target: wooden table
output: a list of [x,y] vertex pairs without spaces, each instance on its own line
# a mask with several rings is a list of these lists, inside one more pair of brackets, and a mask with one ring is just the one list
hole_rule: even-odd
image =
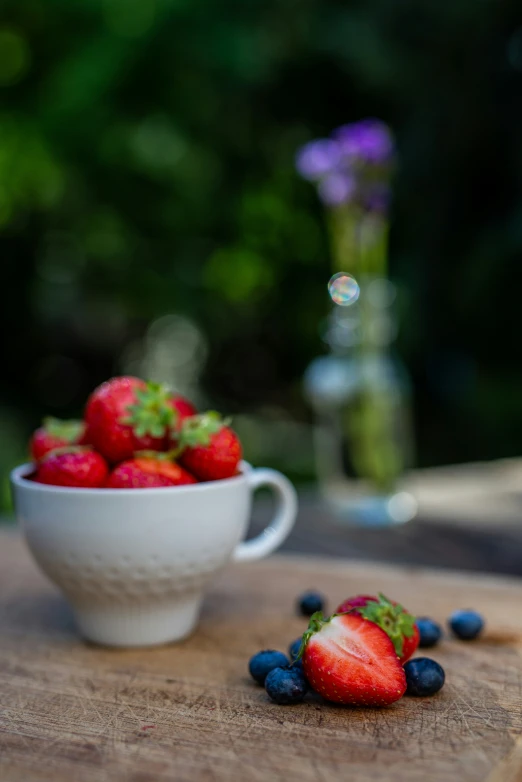
[[[402,564],[421,564],[429,567],[476,571],[522,576],[522,509],[519,517],[507,513],[505,504],[499,503],[500,512],[482,516],[478,515],[479,503],[467,506],[469,515],[452,516],[441,506],[436,514],[427,512],[421,507],[419,516],[407,524],[381,529],[343,525],[315,492],[301,492],[298,518],[294,529],[282,548],[283,552],[328,556]],[[255,505],[253,532],[262,530],[271,517],[270,503],[259,500]]]
[[[85,644],[77,637],[69,610],[52,585],[39,574],[16,533],[0,535],[0,779],[4,782],[214,782],[345,782],[444,782],[448,780],[510,782],[522,779],[522,582],[513,579],[435,572],[412,567],[397,567],[283,555],[251,566],[231,566],[220,575],[206,601],[199,629],[182,644],[149,650],[113,651]],[[310,586],[321,587],[333,605],[350,593],[382,590],[416,611],[443,620],[454,607],[471,605],[481,610],[488,619],[488,631],[481,642],[465,643],[447,640],[431,653],[446,669],[447,685],[437,696],[426,699],[405,698],[387,709],[352,709],[329,705],[313,696],[297,707],[278,707],[248,678],[248,656],[263,647],[283,648],[303,630],[303,620],[294,614],[294,597]]]

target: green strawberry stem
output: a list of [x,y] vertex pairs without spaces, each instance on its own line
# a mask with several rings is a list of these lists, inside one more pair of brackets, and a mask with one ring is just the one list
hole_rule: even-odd
[[63,420],[52,417],[45,417],[42,422],[44,430],[50,435],[65,440],[71,443],[75,442],[80,437],[83,432],[85,424],[80,420]]
[[178,414],[169,402],[173,393],[166,385],[148,381],[145,389],[139,389],[135,391],[136,402],[127,407],[128,415],[121,419],[121,423],[132,426],[136,436],[141,437],[148,435],[158,438],[166,436],[169,431],[174,428],[177,422]]
[[230,423],[230,419],[223,419],[219,413],[215,411],[208,411],[208,412],[189,417],[183,421],[179,438],[179,443],[184,447],[206,446],[210,444],[212,435],[220,431],[222,428]]
[[387,633],[393,643],[398,657],[402,656],[404,639],[413,637],[415,629],[415,617],[409,613],[399,604],[395,605],[381,593],[378,593],[379,601],[370,601],[364,606],[357,609],[360,615],[376,624]]
[[143,450],[135,452],[134,457],[153,458],[174,461],[181,455],[186,448],[198,446],[209,446],[212,435],[215,434],[230,423],[230,419],[223,419],[219,413],[215,411],[208,411],[208,412],[188,417],[184,419],[179,432],[174,430],[173,433],[177,442],[176,446],[168,451],[164,452],[160,452],[148,450]]

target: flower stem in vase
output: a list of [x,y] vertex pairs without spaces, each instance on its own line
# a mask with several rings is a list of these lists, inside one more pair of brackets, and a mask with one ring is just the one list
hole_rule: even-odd
[[414,500],[392,520],[384,518],[388,512],[387,498],[392,496],[409,454],[408,384],[402,368],[390,351],[394,324],[390,308],[394,287],[387,281],[390,183],[394,160],[394,144],[389,129],[379,120],[364,120],[338,129],[329,138],[311,142],[299,151],[295,164],[302,177],[316,183],[319,196],[325,206],[330,237],[333,275],[328,286],[331,298],[336,306],[330,315],[326,339],[331,349],[330,356],[312,362],[306,378],[309,395],[318,415],[317,457],[320,483],[338,499],[333,504],[349,506],[356,490],[348,475],[354,474],[374,499],[365,505],[361,516],[373,515],[372,524],[380,514],[384,524],[405,521],[414,514]]
[[358,208],[349,204],[345,204],[331,210],[328,215],[328,221],[332,253],[331,251],[332,268],[333,272],[339,272],[345,269],[350,269],[356,278],[360,275],[360,249],[359,230],[361,218],[361,213]]

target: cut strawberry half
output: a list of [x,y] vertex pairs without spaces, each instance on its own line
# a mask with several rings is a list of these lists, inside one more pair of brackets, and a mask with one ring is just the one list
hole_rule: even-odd
[[326,620],[319,611],[311,617],[308,630],[304,634],[300,652],[306,677],[313,689],[322,695],[327,700],[347,705],[378,706],[388,705],[400,699],[406,690],[406,678],[392,642],[385,632],[374,623],[355,613],[335,615]]

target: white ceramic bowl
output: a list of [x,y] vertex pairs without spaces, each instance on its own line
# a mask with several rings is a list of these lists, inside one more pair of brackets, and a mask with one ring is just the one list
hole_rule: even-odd
[[[225,480],[185,486],[147,489],[76,489],[39,484],[26,478],[34,469],[32,465],[23,465],[12,472],[11,480],[17,516],[34,557],[41,568],[63,592],[72,604],[80,630],[87,639],[110,646],[148,646],[178,640],[190,633],[196,624],[205,587],[211,579],[229,560],[242,561],[259,559],[271,553],[284,541],[293,526],[297,509],[296,493],[291,483],[281,473],[268,469],[254,469],[242,462],[240,475]],[[269,485],[276,493],[277,507],[273,521],[257,538],[241,543],[248,526],[254,488]]]

